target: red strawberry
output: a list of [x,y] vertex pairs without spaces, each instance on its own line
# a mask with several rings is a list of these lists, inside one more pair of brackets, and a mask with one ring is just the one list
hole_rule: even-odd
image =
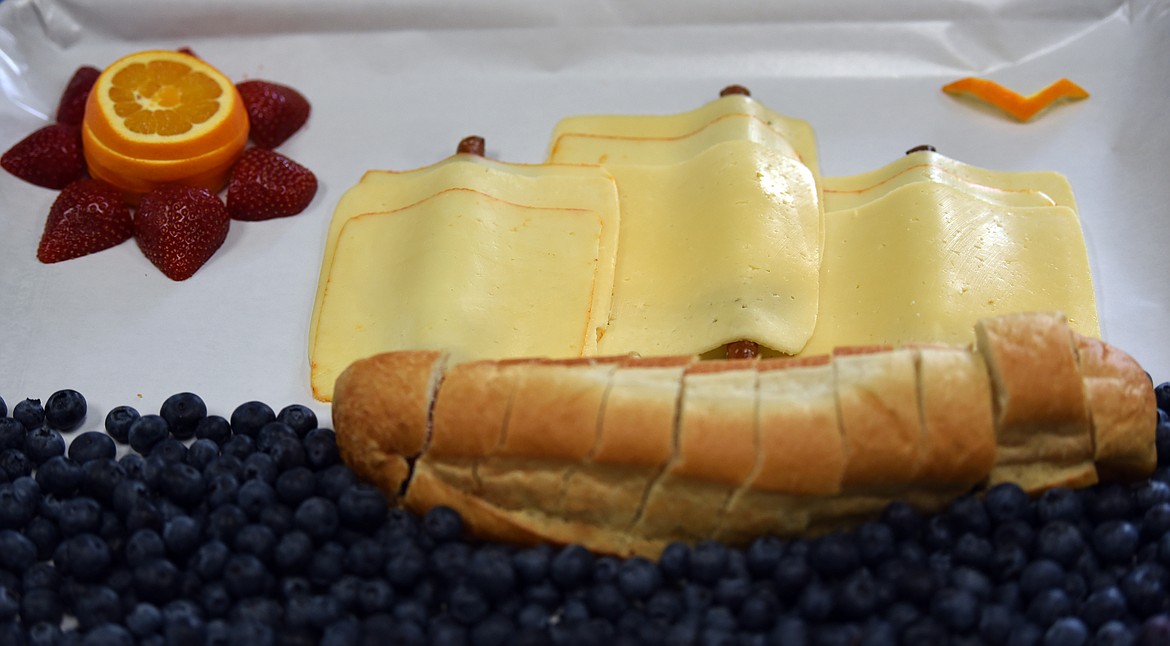
[[12,174],[28,182],[51,189],[61,189],[85,175],[86,169],[83,157],[80,131],[77,127],[58,124],[53,124],[37,130],[11,148],[0,157],[0,166]]
[[83,179],[68,185],[59,195],[51,207],[37,252],[38,259],[44,263],[54,263],[87,255],[115,246],[129,239],[134,234],[130,211],[121,192],[109,184],[97,179]]
[[210,258],[226,239],[230,222],[225,206],[217,196],[204,189],[174,185],[159,187],[142,197],[133,221],[137,242],[144,255],[169,278],[178,282],[189,278]]
[[313,199],[318,187],[317,179],[311,171],[279,153],[254,147],[247,150],[232,170],[227,193],[227,210],[234,220],[257,221],[294,215],[303,211]]
[[289,87],[261,80],[253,80],[240,83],[236,86],[245,104],[250,123],[250,137],[257,146],[270,149],[276,148],[302,127],[309,117],[310,104],[300,93]]
[[74,126],[80,126],[83,120],[87,99],[91,89],[100,74],[100,70],[90,66],[83,66],[78,68],[68,83],[59,103],[56,118],[58,123]]

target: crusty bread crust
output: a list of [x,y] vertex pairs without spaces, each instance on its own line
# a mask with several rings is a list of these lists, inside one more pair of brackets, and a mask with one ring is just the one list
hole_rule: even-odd
[[1091,414],[1094,445],[1094,455],[1098,476],[1103,480],[1131,480],[1149,476],[1158,464],[1153,434],[1145,432],[1156,419],[1156,398],[1146,379],[1144,370],[1129,355],[1097,339],[1077,335],[1076,344],[1077,354],[1081,372],[1085,377],[1086,397]]
[[431,404],[441,378],[445,355],[439,352],[416,352],[403,355],[377,355],[354,363],[339,375],[334,388],[334,398],[346,402],[333,410],[334,426],[352,431],[338,435],[338,448],[344,460],[359,473],[367,474],[383,491],[396,493],[409,477],[411,461],[424,451],[428,438]]
[[695,357],[522,360],[460,364],[446,370],[440,353],[399,352],[357,362],[338,379],[333,420],[343,456],[356,471],[419,512],[441,504],[459,510],[473,535],[512,542],[580,543],[600,552],[654,557],[671,541],[715,538],[741,544],[763,533],[809,536],[844,528],[876,515],[891,499],[903,499],[926,511],[941,509],[957,496],[1000,482],[1015,481],[1028,491],[1145,476],[1154,466],[1155,403],[1150,380],[1130,357],[1100,341],[1074,335],[1060,315],[1023,314],[982,321],[977,328],[977,350],[931,345],[849,348],[823,358],[697,361]]
[[[1093,446],[1084,382],[1074,349],[1074,335],[1063,315],[1048,313],[1021,313],[979,321],[976,326],[977,346],[987,365],[993,383],[998,452],[996,465],[989,474],[992,484],[1012,480],[1028,491],[1037,491],[1053,486],[1056,480],[1063,486],[1083,486],[1096,482],[1096,470],[1093,464]],[[1050,466],[1042,470],[1030,469],[1029,465],[1040,461]]]

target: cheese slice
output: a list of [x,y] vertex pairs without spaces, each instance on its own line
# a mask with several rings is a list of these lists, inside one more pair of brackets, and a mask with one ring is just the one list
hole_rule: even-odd
[[819,175],[815,133],[807,122],[778,114],[752,98],[742,95],[727,95],[688,112],[668,115],[603,115],[567,117],[554,128],[548,161],[564,163],[619,164],[674,164],[690,158],[716,143],[733,140],[752,141],[769,147],[804,164],[815,177]]
[[700,353],[739,339],[749,339],[781,352],[799,352],[812,333],[817,317],[821,216],[814,177],[805,165],[772,149],[747,140],[733,140],[713,145],[687,161],[672,165],[607,165],[617,181],[621,203],[620,236],[608,328],[597,345],[600,354],[674,355]]
[[1069,206],[1014,206],[988,201],[943,182],[922,181],[901,186],[856,208],[825,212],[825,245],[820,284],[820,309],[815,332],[804,349],[805,354],[829,353],[836,346],[919,342],[972,343],[975,324],[979,319],[1020,311],[1059,310],[1066,313],[1072,326],[1082,334],[1099,337],[1099,325],[1086,249],[1076,212]]
[[1058,173],[1048,171],[1032,172],[1012,172],[994,171],[963,163],[934,152],[925,150],[908,154],[877,170],[849,176],[822,178],[825,211],[852,209],[881,198],[900,187],[922,181],[929,181],[947,185],[990,202],[1007,206],[1063,206],[1077,210],[1071,187],[1066,178]]
[[[596,166],[557,164],[509,164],[470,154],[458,154],[433,165],[409,171],[369,171],[341,197],[335,209],[326,239],[315,307],[310,327],[309,347],[315,347],[320,315],[320,308],[336,248],[343,228],[349,220],[370,213],[398,211],[448,190],[462,188],[478,191],[504,201],[540,208],[590,210],[604,219],[598,268],[600,284],[612,282],[613,262],[617,244],[619,210],[615,182],[606,171]],[[594,293],[593,309],[604,323],[611,289],[599,289]],[[595,336],[586,342],[591,354],[596,347]]]
[[379,352],[412,349],[440,349],[448,351],[452,362],[527,356],[576,357],[584,353],[595,332],[595,292],[609,288],[601,266],[610,260],[603,257],[606,217],[595,210],[538,208],[511,202],[467,188],[452,188],[398,210],[350,217],[342,226],[324,276],[317,331],[310,353],[313,389],[316,397],[329,401],[336,376],[353,361]]

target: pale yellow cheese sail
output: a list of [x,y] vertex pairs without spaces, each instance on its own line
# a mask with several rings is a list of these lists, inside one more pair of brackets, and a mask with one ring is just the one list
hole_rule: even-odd
[[[310,326],[309,347],[314,349],[319,326],[320,308],[327,280],[342,229],[349,220],[367,213],[397,211],[452,188],[465,188],[479,191],[504,201],[542,208],[591,210],[604,219],[598,268],[600,284],[612,283],[613,265],[617,244],[619,211],[615,180],[603,169],[596,166],[557,164],[516,164],[500,162],[472,154],[457,154],[433,165],[408,171],[369,171],[341,197],[335,209],[325,243],[315,306]],[[599,324],[604,324],[611,289],[597,289],[592,307]],[[591,353],[596,348],[595,337],[587,344]],[[363,279],[377,282],[377,276]]]
[[895,188],[855,208],[825,212],[825,245],[820,284],[820,312],[815,332],[803,353],[825,353],[840,345],[916,342],[971,343],[976,320],[1019,311],[1058,310],[1065,312],[1076,331],[1098,337],[1099,325],[1087,254],[1077,214],[1070,206],[1023,206],[993,202],[956,187],[953,182],[919,181]]
[[689,112],[670,115],[606,115],[563,118],[554,131],[549,162],[599,163],[617,179],[622,215],[609,324],[597,347],[601,354],[636,352],[648,355],[701,353],[746,338],[783,353],[798,353],[811,335],[817,316],[821,231],[821,216],[815,136],[806,122],[781,116],[746,95],[727,95]]
[[607,165],[618,182],[622,210],[621,229],[608,327],[598,344],[600,354],[674,355],[704,352],[733,341],[750,339],[781,352],[796,353],[804,347],[816,324],[820,257],[820,216],[814,179],[807,166],[749,140],[719,143],[676,165]]
[[595,337],[594,294],[610,285],[600,268],[607,215],[585,208],[540,208],[509,202],[471,188],[450,188],[393,212],[359,214],[342,223],[329,264],[325,267],[316,338],[311,348],[312,380],[315,397],[330,401],[336,376],[352,362],[379,352],[414,349],[444,349],[454,361],[525,356],[574,357],[584,354],[590,338]]

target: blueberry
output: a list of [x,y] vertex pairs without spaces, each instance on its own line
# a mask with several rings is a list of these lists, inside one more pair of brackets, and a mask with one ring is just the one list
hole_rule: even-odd
[[988,490],[984,498],[984,503],[987,514],[992,523],[999,524],[1017,520],[1029,521],[1033,515],[1032,501],[1029,495],[1018,485],[1014,483],[1001,483]]
[[1141,619],[1166,610],[1168,602],[1166,588],[1167,574],[1165,568],[1156,563],[1138,563],[1120,581],[1119,586],[1126,599],[1131,610]]
[[25,591],[20,600],[20,608],[21,620],[26,626],[44,622],[57,624],[61,622],[64,612],[63,604],[57,591],[49,588],[39,588]]
[[1170,382],[1163,382],[1154,387],[1156,405],[1158,409],[1170,413]]
[[65,643],[64,633],[61,629],[59,625],[47,622],[42,622],[31,625],[28,629],[27,640],[28,646],[52,646]]
[[39,399],[24,399],[13,407],[11,418],[23,425],[26,430],[32,430],[41,427],[45,421],[45,411]]
[[127,444],[129,441],[129,429],[140,416],[139,412],[135,408],[128,406],[119,406],[110,410],[105,417],[104,426],[106,433],[118,443]]
[[95,534],[84,533],[63,540],[54,556],[54,561],[63,572],[70,573],[80,581],[86,582],[98,580],[106,574],[112,562],[113,556],[106,542]]
[[135,419],[130,425],[127,436],[131,448],[140,454],[147,455],[154,446],[168,437],[170,431],[164,418],[158,415],[148,414]]
[[1051,588],[1039,592],[1029,603],[1025,614],[1029,620],[1038,626],[1043,627],[1049,626],[1059,618],[1071,615],[1074,608],[1073,603],[1068,594],[1062,588]]
[[395,593],[389,582],[381,578],[371,578],[360,582],[357,599],[358,606],[363,613],[370,614],[391,610],[395,600]]
[[55,590],[59,588],[62,582],[62,578],[60,573],[52,563],[41,561],[43,562],[32,562],[24,572],[21,579],[21,586],[24,591],[39,588],[53,589]]
[[943,588],[936,594],[931,602],[931,613],[934,618],[947,627],[957,632],[965,632],[974,629],[978,624],[980,617],[979,600],[968,591],[954,588]]
[[274,483],[279,472],[276,464],[269,455],[263,453],[255,452],[245,458],[243,464],[243,480],[257,479],[269,484]]
[[340,456],[336,442],[335,434],[329,429],[316,428],[308,432],[304,438],[302,443],[304,447],[306,464],[315,469],[319,470],[340,463]]
[[7,476],[7,479],[12,480],[17,478],[32,475],[34,464],[27,454],[23,450],[15,449],[6,449],[0,452],[0,472]]
[[0,418],[6,417],[8,412],[7,404],[1,396],[0,398]]
[[233,504],[238,501],[240,485],[237,479],[230,475],[223,474],[214,476],[207,484],[206,495],[206,501],[209,508],[214,509],[226,504]]
[[892,557],[895,553],[896,537],[892,528],[888,524],[877,522],[867,522],[858,527],[856,531],[857,541],[856,541],[862,561],[867,564],[876,565]]
[[247,597],[258,596],[265,594],[271,584],[271,576],[260,560],[249,554],[237,554],[230,557],[223,572],[223,581],[228,590],[235,598],[240,599]]
[[[28,432],[25,443],[24,451],[30,461],[34,464],[39,466],[53,457],[64,455],[66,451],[66,445],[64,439],[58,431],[45,427],[41,427]],[[75,443],[79,438],[74,438]]]
[[88,631],[81,642],[82,646],[134,646],[135,642],[134,638],[123,626],[112,623],[106,623],[94,627]]
[[88,431],[79,434],[73,438],[69,445],[68,452],[69,458],[80,464],[96,459],[103,458],[112,459],[116,457],[117,449],[114,440],[107,434],[95,431]]
[[665,547],[659,558],[659,568],[664,578],[669,581],[677,581],[686,578],[690,569],[690,557],[691,549],[689,545],[679,542],[672,542]]
[[218,459],[219,453],[219,446],[209,439],[198,439],[189,445],[186,457],[186,463],[202,472],[213,460]]
[[50,459],[37,468],[35,479],[44,492],[62,498],[72,495],[80,484],[83,476],[81,467],[72,460],[63,456],[58,456]]
[[1050,558],[1064,565],[1072,565],[1087,547],[1078,527],[1069,522],[1061,520],[1055,520],[1047,523],[1041,528],[1036,537],[1036,554],[1041,557]]
[[0,451],[10,449],[15,449],[19,450],[23,449],[27,435],[27,430],[21,422],[12,418],[4,417],[0,417]]
[[39,498],[31,489],[17,486],[13,483],[0,484],[0,528],[22,529],[36,513],[40,502]]
[[90,630],[100,625],[120,623],[123,617],[123,611],[121,601],[117,593],[106,585],[93,585],[74,603],[73,614],[82,630]]
[[[1093,642],[1094,646],[1134,646],[1136,639],[1134,635],[1126,624],[1120,621],[1111,621],[1101,626],[1095,634]],[[1148,643],[1159,643],[1155,641]]]
[[238,435],[255,437],[264,425],[276,420],[276,415],[268,405],[258,401],[249,401],[238,406],[231,415],[230,424],[233,432]]
[[1120,589],[1114,586],[1110,586],[1091,592],[1081,606],[1080,615],[1088,627],[1096,629],[1111,621],[1120,621],[1124,620],[1128,612],[1125,598]]
[[580,545],[570,545],[559,550],[551,560],[549,570],[550,581],[562,589],[569,589],[584,585],[587,581],[593,565],[593,555]]
[[237,500],[239,507],[251,518],[257,518],[262,509],[275,504],[277,500],[275,490],[265,480],[251,479],[239,486]]
[[196,428],[201,420],[206,417],[207,411],[205,403],[198,395],[188,392],[181,392],[170,396],[163,403],[160,409],[160,416],[166,420],[171,433],[176,439],[185,440],[194,437]]
[[277,415],[276,419],[292,428],[299,437],[305,437],[308,432],[318,427],[318,421],[315,413],[308,407],[298,404],[293,404],[283,408]]
[[[310,563],[313,553],[313,540],[307,533],[298,530],[290,532],[280,537],[273,550],[273,560],[274,566],[278,572],[293,572],[302,570]],[[426,566],[421,562],[418,566],[420,570]]]
[[184,515],[167,520],[164,525],[162,536],[168,552],[172,558],[185,558],[195,551],[200,545],[203,527],[202,523],[190,516]]
[[221,576],[231,553],[230,548],[220,540],[211,540],[201,544],[192,556],[187,560],[187,568],[206,581],[218,580]]
[[252,523],[244,526],[235,534],[233,545],[237,553],[248,554],[255,556],[264,562],[269,562],[272,558],[278,539],[275,533],[265,525]]
[[61,501],[57,521],[63,536],[68,537],[83,533],[98,533],[101,526],[103,508],[99,502],[89,497],[79,496]]
[[49,427],[61,431],[72,431],[81,425],[87,415],[87,403],[84,397],[78,391],[67,389],[54,392],[47,400],[44,407],[45,421]]
[[1058,563],[1050,559],[1041,558],[1029,563],[1024,569],[1020,577],[1020,590],[1028,598],[1034,597],[1045,590],[1061,587],[1065,583],[1066,574],[1064,568]]
[[340,521],[336,505],[329,499],[319,496],[314,496],[301,503],[297,508],[294,515],[295,526],[305,532],[318,541],[325,540],[333,536],[337,531]]
[[208,523],[206,533],[212,538],[228,542],[234,539],[235,534],[248,522],[248,516],[235,504],[224,504],[212,511],[208,516]]
[[[330,585],[339,580],[345,575],[345,567],[344,563],[346,552],[345,548],[336,542],[330,541],[319,547],[313,552],[308,568],[307,573],[310,580],[317,585]],[[416,589],[416,594],[420,590]]]
[[456,541],[463,533],[463,522],[458,513],[449,507],[440,505],[432,508],[426,512],[423,518],[423,527],[428,535],[437,542]]
[[1108,520],[1094,528],[1092,540],[1094,549],[1103,561],[1109,563],[1125,563],[1132,559],[1140,541],[1140,533],[1137,527],[1131,523],[1123,520]]
[[179,440],[173,437],[166,437],[151,447],[149,451],[149,457],[158,458],[167,464],[180,463],[185,463],[188,451],[186,445]]
[[318,472],[318,487],[321,494],[333,500],[339,499],[342,494],[351,487],[357,484],[358,480],[354,472],[343,464],[337,464]]
[[822,622],[830,616],[834,608],[834,596],[831,588],[817,580],[813,580],[802,590],[797,599],[797,610],[804,619],[811,622]]
[[850,535],[840,532],[834,532],[813,541],[809,559],[810,565],[819,572],[827,576],[833,577],[842,576],[856,569],[860,564],[860,552],[856,543]]
[[0,530],[0,565],[12,572],[23,573],[37,561],[37,547],[28,537],[21,533],[11,529]]
[[388,504],[384,495],[375,487],[365,484],[359,484],[347,489],[338,500],[337,506],[341,522],[351,528],[362,530],[371,530],[381,525],[386,517]]
[[706,584],[712,584],[722,577],[727,569],[730,558],[729,550],[724,544],[714,541],[702,541],[695,545],[690,554],[689,573],[689,578],[695,581]]
[[143,528],[134,531],[128,538],[124,548],[124,552],[127,565],[133,568],[153,560],[166,557],[166,544],[161,535],[156,530]]
[[1013,615],[1008,608],[1000,604],[988,604],[981,607],[977,628],[977,633],[985,643],[1001,643],[1006,640],[1013,623]]
[[275,491],[281,502],[291,505],[296,505],[315,494],[317,486],[317,480],[313,472],[303,466],[282,472],[277,478],[275,485]]
[[466,574],[468,582],[482,592],[490,599],[505,599],[512,594],[516,584],[516,574],[509,554],[502,550],[490,547],[482,547],[474,551],[468,564]]
[[1046,491],[1041,495],[1036,504],[1036,512],[1040,521],[1044,523],[1060,520],[1071,522],[1076,522],[1082,519],[1084,514],[1084,506],[1081,498],[1076,491],[1062,487],[1056,487]]
[[273,421],[264,425],[259,431],[255,437],[256,446],[258,451],[268,451],[278,443],[281,438],[287,438],[299,441],[299,437],[293,429],[288,425],[278,421]]
[[784,599],[791,599],[805,587],[813,577],[813,572],[806,559],[801,557],[789,554],[781,558],[774,573],[773,578],[778,594]]
[[1083,646],[1089,642],[1089,631],[1085,624],[1079,619],[1075,617],[1065,617],[1058,620],[1049,627],[1045,634],[1042,642],[1044,646]]

